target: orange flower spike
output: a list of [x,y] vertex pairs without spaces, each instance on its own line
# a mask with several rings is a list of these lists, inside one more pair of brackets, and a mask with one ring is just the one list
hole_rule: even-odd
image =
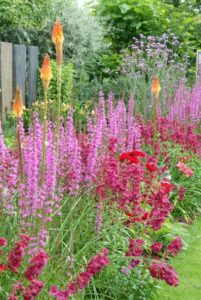
[[154,95],[158,97],[160,92],[161,88],[158,77],[156,76],[154,76],[153,83],[151,89]]
[[20,118],[23,113],[23,104],[22,95],[22,91],[20,86],[17,86],[15,95],[14,100],[13,107],[13,111],[16,117],[19,118]]
[[58,20],[57,20],[54,25],[52,31],[52,40],[55,45],[55,46],[62,45],[64,41],[63,31],[63,27],[60,21]]
[[49,85],[50,81],[52,78],[52,71],[50,62],[50,58],[48,54],[47,53],[44,57],[44,58],[40,74],[41,79],[43,80],[43,84],[46,91],[48,90]]
[[53,27],[52,34],[52,40],[55,45],[56,49],[56,57],[57,65],[60,66],[62,65],[63,57],[63,46],[64,38],[63,31],[63,27],[60,21],[56,21]]

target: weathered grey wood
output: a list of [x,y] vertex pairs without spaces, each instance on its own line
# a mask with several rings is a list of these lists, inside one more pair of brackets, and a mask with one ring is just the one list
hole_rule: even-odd
[[22,89],[22,94],[23,102],[25,105],[25,92],[26,74],[26,46],[22,45],[13,45],[13,90],[15,91],[17,86],[20,85]]
[[39,64],[38,58],[39,52],[39,51],[38,47],[33,46],[29,46],[28,49],[28,104],[30,107],[35,100],[36,102],[37,92],[37,75]]
[[199,82],[201,82],[201,50],[197,50],[196,65],[196,80]]
[[1,81],[0,90],[0,104],[1,116],[2,120],[4,120],[6,116],[6,112],[11,109],[11,105],[13,96],[13,74],[12,70],[13,64],[13,48],[11,43],[1,42],[0,45],[0,83]]

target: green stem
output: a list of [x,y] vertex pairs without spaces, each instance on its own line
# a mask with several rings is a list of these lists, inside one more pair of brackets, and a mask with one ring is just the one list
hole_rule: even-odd
[[61,98],[61,81],[62,71],[62,67],[63,66],[59,65],[57,67],[57,100],[56,123],[56,156],[58,159],[59,145],[59,137],[60,121],[60,114]]
[[19,161],[20,177],[22,183],[23,181],[23,161],[22,148],[21,144],[20,131],[20,117],[18,120],[17,135],[18,144],[19,154]]
[[46,153],[47,137],[47,89],[45,89],[44,95],[45,101],[44,114],[43,121],[44,119],[43,135],[43,144],[42,161],[42,180],[44,179],[46,163]]
[[157,124],[157,120],[158,106],[158,96],[156,93],[154,96],[154,110],[155,108],[154,117],[154,122],[155,130],[156,132]]

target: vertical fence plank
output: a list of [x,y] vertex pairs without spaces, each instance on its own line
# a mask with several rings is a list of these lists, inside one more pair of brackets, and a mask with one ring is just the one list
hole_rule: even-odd
[[199,82],[201,82],[201,50],[197,50],[196,65],[196,80]]
[[17,86],[20,85],[22,89],[22,95],[24,105],[25,103],[25,92],[26,74],[26,46],[22,45],[14,45],[13,48],[13,88],[15,92]]
[[39,65],[38,57],[39,53],[39,51],[38,47],[33,46],[29,46],[28,49],[28,102],[29,108],[36,99],[37,95],[37,73]]
[[1,97],[0,98],[0,103],[1,117],[4,121],[5,120],[6,114],[7,111],[11,109],[11,104],[13,96],[13,74],[12,70],[13,64],[13,48],[11,43],[1,42],[0,45],[0,72],[1,84],[0,89],[1,87],[0,93]]

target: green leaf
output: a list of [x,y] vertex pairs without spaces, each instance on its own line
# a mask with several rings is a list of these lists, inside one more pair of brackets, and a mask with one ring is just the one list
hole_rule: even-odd
[[122,14],[126,14],[130,9],[130,6],[126,4],[124,4],[120,6],[120,10]]

